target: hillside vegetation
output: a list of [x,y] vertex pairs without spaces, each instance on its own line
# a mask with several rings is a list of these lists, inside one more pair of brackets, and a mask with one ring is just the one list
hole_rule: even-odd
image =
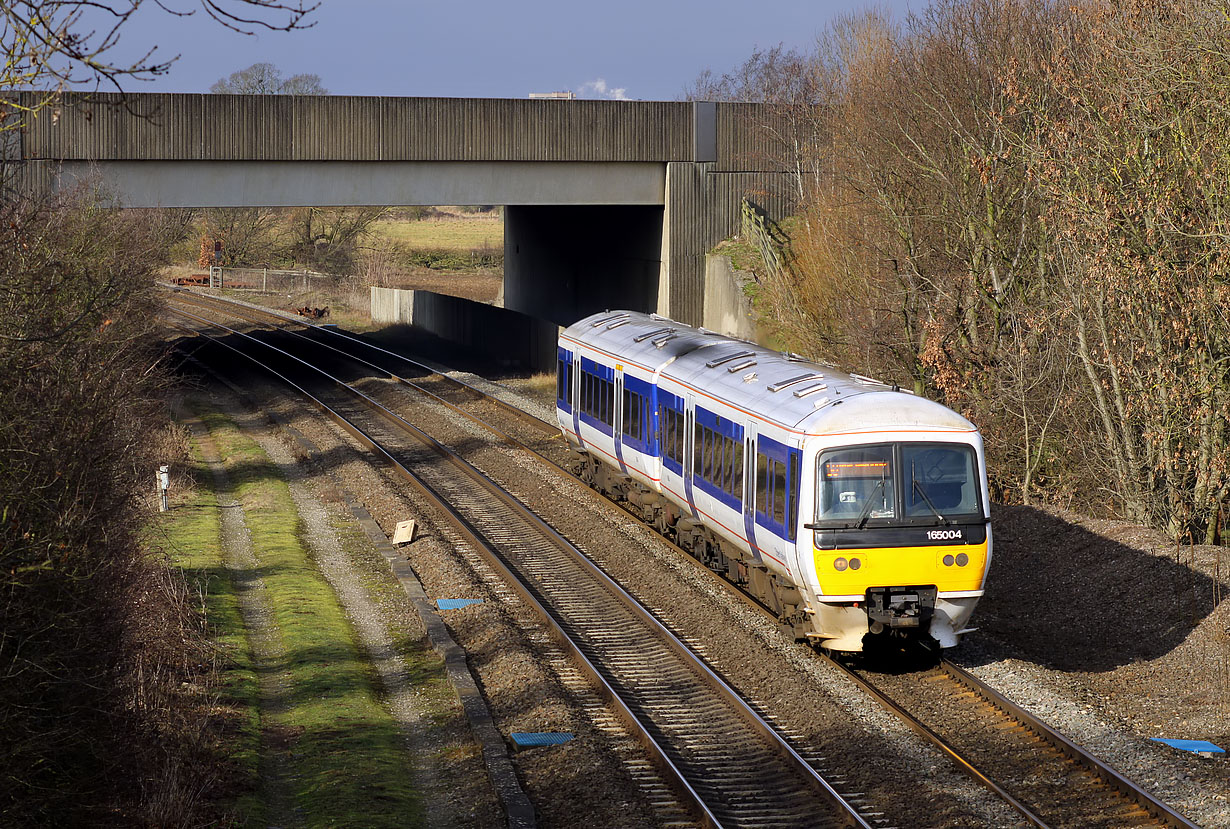
[[800,208],[790,243],[793,266],[757,288],[760,314],[791,349],[877,375],[945,402],[980,424],[987,442],[995,497],[1008,502],[1048,502],[1142,522],[1198,543],[1224,542],[1230,504],[1230,106],[1230,18],[1214,0],[1035,2],[1031,0],[936,0],[898,26],[874,12],[839,20],[810,52],[760,51],[728,75],[703,74],[689,93],[695,98],[757,100],[769,103],[762,127]]

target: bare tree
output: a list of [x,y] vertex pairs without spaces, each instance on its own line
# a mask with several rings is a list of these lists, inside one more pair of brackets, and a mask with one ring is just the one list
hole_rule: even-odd
[[211,92],[217,94],[250,94],[327,95],[329,91],[324,88],[318,75],[305,73],[283,78],[281,72],[274,64],[261,62],[235,72],[229,76],[214,83],[210,88]]
[[1077,349],[1110,490],[1125,515],[1166,528],[1174,537],[1213,542],[1217,537],[1219,516],[1230,495],[1230,287],[1230,142],[1230,60],[1230,24],[1217,0],[1150,0],[1085,7],[1054,40],[1047,86],[1063,93],[1055,101],[1039,102],[1035,90],[1022,90],[1022,101],[1046,128],[1036,146],[1038,171],[1048,196],[1046,218],[1056,243],[1067,322],[1076,333]]
[[938,0],[897,28],[868,15],[837,21],[807,57],[758,52],[730,76],[702,75],[691,94],[790,101],[799,87],[786,67],[804,65],[815,98],[798,107],[797,171],[811,171],[791,233],[795,268],[762,284],[757,303],[786,346],[910,385],[971,416],[985,434],[997,496],[1027,501],[1082,491],[1080,503],[1162,527],[1176,537],[1213,542],[1230,496],[1230,121],[1230,27],[1221,0],[1140,0],[1067,4],[1013,0]]
[[312,207],[295,209],[291,214],[289,239],[284,253],[297,262],[334,274],[348,274],[353,271],[356,244],[370,231],[372,224],[387,213],[387,207],[318,208]]
[[222,26],[248,35],[258,30],[292,30],[310,26],[307,17],[319,4],[295,0],[184,0],[181,7],[172,0],[0,0],[0,93],[18,89],[34,89],[42,92],[32,104],[22,105],[12,97],[0,98],[0,131],[19,128],[25,120],[57,100],[59,92],[69,86],[123,91],[126,81],[147,80],[167,73],[178,56],[166,57],[153,45],[132,62],[115,60],[121,36],[130,20],[147,4],[166,13],[180,17],[202,12]]

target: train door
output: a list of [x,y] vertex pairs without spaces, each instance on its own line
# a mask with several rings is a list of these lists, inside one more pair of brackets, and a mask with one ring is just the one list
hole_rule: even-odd
[[571,395],[573,426],[573,430],[577,437],[579,443],[583,446],[585,441],[581,438],[580,423],[581,369],[581,358],[578,350],[573,352],[572,359],[571,384]]
[[693,483],[695,451],[695,403],[693,394],[688,392],[685,403],[683,429],[683,461],[682,465],[685,496],[693,517],[698,519],[699,515],[696,507]]
[[623,422],[626,415],[624,402],[624,375],[621,365],[616,364],[614,375],[612,409],[613,431],[612,435],[615,453],[621,472],[627,473],[627,468],[623,454]]
[[743,459],[743,526],[749,548],[755,561],[760,562],[762,558],[756,536],[756,524],[755,519],[757,486],[756,481],[757,464],[756,457],[756,423],[749,418],[745,428]]

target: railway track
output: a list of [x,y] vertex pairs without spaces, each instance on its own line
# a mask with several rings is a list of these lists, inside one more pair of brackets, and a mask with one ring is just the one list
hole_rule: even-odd
[[[631,731],[637,734],[659,771],[694,818],[706,826],[873,826],[863,816],[691,650],[566,540],[496,484],[453,452],[363,393],[281,351],[230,328],[178,310],[198,324],[216,325],[252,345],[236,349],[300,391],[347,431],[390,465],[450,517],[455,529],[484,554],[600,688]],[[316,388],[328,376],[330,390]]]
[[[859,670],[831,661],[865,691],[953,759],[969,775],[995,793],[1020,814],[1024,823],[1036,826],[1196,826],[1181,815],[960,668],[945,661],[926,672],[895,676]],[[481,399],[482,391],[449,378],[444,393],[428,388],[435,380],[407,381],[493,431],[507,441],[538,443],[518,440],[510,432],[531,436],[555,433],[555,428],[501,402],[494,411],[510,416],[513,423],[493,424],[464,410]],[[559,447],[544,459],[559,468]],[[756,601],[740,591],[741,598],[767,613]],[[526,450],[542,456],[542,451],[522,445]],[[714,577],[719,577],[697,562],[697,566]],[[351,338],[366,348],[374,347]]]
[[1009,803],[1030,825],[1041,827],[1085,827],[1090,826],[1141,827],[1151,826],[1192,827],[1197,826],[1045,723],[1039,718],[1004,697],[971,674],[946,659],[926,670],[897,675],[860,670],[830,659],[830,661],[983,784]]

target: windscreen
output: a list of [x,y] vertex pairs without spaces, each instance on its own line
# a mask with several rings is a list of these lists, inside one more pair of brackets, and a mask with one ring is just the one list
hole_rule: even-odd
[[898,443],[834,449],[822,452],[818,460],[816,522],[836,529],[949,521],[956,517],[982,516],[979,503],[980,481],[975,453],[972,446],[960,444]]
[[842,521],[855,524],[866,520],[892,518],[896,516],[896,491],[893,478],[893,446],[882,445],[829,451],[822,454],[819,462],[818,521]]
[[947,518],[956,515],[979,513],[977,492],[979,487],[973,450],[968,446],[948,444],[943,445],[901,444],[905,516],[910,517],[943,516]]

